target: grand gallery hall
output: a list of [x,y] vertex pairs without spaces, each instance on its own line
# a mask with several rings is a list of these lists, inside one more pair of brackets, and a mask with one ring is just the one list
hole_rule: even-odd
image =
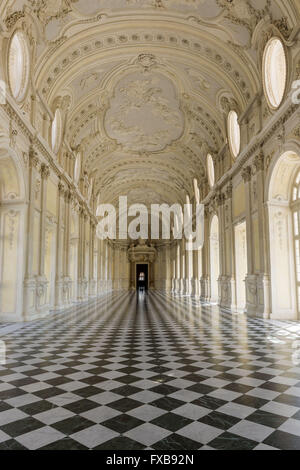
[[[0,0],[0,450],[102,450],[109,451],[300,450],[300,1],[292,0]],[[157,218],[153,217],[154,207],[159,209]]]

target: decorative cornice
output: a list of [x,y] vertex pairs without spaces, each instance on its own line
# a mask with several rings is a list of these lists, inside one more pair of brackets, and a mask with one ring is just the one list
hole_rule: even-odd
[[67,186],[71,188],[73,196],[79,204],[83,205],[90,218],[97,220],[93,213],[91,211],[87,203],[69,176],[59,164],[44,140],[31,125],[25,116],[23,116],[10,97],[8,95],[6,104],[2,108],[5,112],[10,120],[20,129],[22,133],[28,140],[30,144],[28,155],[30,164],[34,167],[37,168],[42,157],[47,161],[43,164],[54,172],[59,179]]
[[[217,183],[215,190],[222,188],[225,185],[236,175],[240,172],[246,163],[258,152],[275,136],[279,128],[289,120],[299,109],[299,105],[295,105],[291,101],[277,111],[280,116],[274,123],[268,123],[264,129],[253,139],[254,142],[251,141],[246,148],[237,159],[235,163],[220,179]],[[202,202],[206,205],[214,196],[214,192],[211,191]]]

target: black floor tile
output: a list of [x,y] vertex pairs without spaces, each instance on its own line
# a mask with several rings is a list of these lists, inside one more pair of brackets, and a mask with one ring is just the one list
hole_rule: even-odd
[[76,415],[66,419],[58,422],[51,425],[51,427],[56,429],[61,432],[69,436],[70,435],[92,426],[94,426],[94,422],[88,420],[81,416]]
[[125,436],[119,436],[104,443],[94,448],[94,450],[124,450],[128,451],[133,450],[141,450],[145,449],[146,446],[143,445]]
[[206,415],[198,420],[198,421],[206,424],[223,430],[227,430],[233,426],[240,421],[240,419],[233,416],[227,415],[223,413],[221,413],[217,411],[214,411]]
[[169,450],[175,450],[173,451],[180,450],[186,450],[184,451],[193,450],[197,450],[201,448],[202,446],[203,445],[198,442],[194,441],[190,439],[177,434],[171,434],[162,440],[156,443],[151,447],[156,450],[162,450],[160,451]]
[[122,434],[134,428],[143,424],[141,420],[125,414],[121,414],[113,418],[101,423],[101,425],[102,425]]
[[225,432],[219,436],[209,443],[209,446],[215,449],[222,450],[251,450],[255,448],[258,444],[258,442],[227,432]]
[[44,426],[44,424],[37,420],[32,417],[29,417],[22,419],[5,425],[1,427],[1,430],[5,432],[7,434],[12,437],[16,437],[29,432],[32,431],[36,430]]
[[278,430],[275,430],[263,443],[282,450],[300,450],[300,437]]
[[193,422],[193,421],[189,419],[179,415],[177,415],[173,413],[167,413],[151,421],[152,424],[159,426],[170,431],[174,432]]
[[288,418],[275,414],[261,410],[256,410],[254,413],[247,417],[247,420],[266,426],[274,428],[277,428],[281,426]]

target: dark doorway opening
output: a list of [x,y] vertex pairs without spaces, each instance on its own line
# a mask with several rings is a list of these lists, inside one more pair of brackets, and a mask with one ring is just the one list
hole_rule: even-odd
[[137,290],[147,290],[148,288],[148,264],[137,264],[136,267],[136,286]]

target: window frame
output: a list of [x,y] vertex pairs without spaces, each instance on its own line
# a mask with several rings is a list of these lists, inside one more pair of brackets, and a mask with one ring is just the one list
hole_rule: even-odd
[[[51,130],[51,148],[52,150],[56,155],[59,151],[62,143],[63,127],[63,119],[61,111],[59,107],[58,106],[55,110],[54,117],[52,121]],[[57,126],[56,131],[55,142],[54,139],[54,134],[53,136],[54,130],[54,126],[55,122]]]
[[[208,178],[208,182],[211,189],[215,186],[216,179],[215,176],[215,167],[213,158],[211,154],[209,153],[208,152],[206,159],[207,172]],[[212,176],[210,170],[214,171]],[[210,165],[211,163],[211,167]],[[213,179],[212,177],[213,175]]]
[[[17,103],[23,102],[26,98],[28,91],[30,83],[31,63],[31,57],[28,39],[24,31],[20,29],[16,29],[11,36],[9,41],[7,59],[7,73],[8,83],[11,95],[15,99]],[[21,54],[22,54],[21,61],[22,59],[22,69],[19,73],[22,75],[20,89],[16,93],[15,88],[13,81],[12,73],[14,76],[16,72],[11,70],[13,65],[12,64],[12,51],[13,41],[17,38],[15,37],[19,37],[20,44],[22,48]]]
[[[263,54],[262,67],[262,74],[264,94],[267,102],[270,109],[277,110],[282,105],[286,91],[287,87],[288,75],[288,63],[286,49],[284,43],[280,37],[275,35],[270,38],[266,44],[264,50]],[[269,52],[273,42],[275,41],[280,43],[284,55],[285,69],[284,85],[283,88],[282,95],[279,100],[275,97],[274,90],[270,89],[270,87],[273,88],[270,77],[270,71],[267,70],[268,64],[268,58],[271,62],[271,57],[272,56],[268,57]],[[275,101],[272,101],[273,97]]]
[[[227,118],[227,133],[229,146],[231,154],[235,160],[239,156],[241,149],[241,131],[240,126],[238,121],[239,117],[237,112],[233,109],[229,111]],[[234,114],[236,117],[236,124],[237,126],[235,130],[238,131],[238,148],[239,149],[235,148],[236,143],[234,141],[234,137],[233,132],[234,130],[232,125],[231,118]]]

